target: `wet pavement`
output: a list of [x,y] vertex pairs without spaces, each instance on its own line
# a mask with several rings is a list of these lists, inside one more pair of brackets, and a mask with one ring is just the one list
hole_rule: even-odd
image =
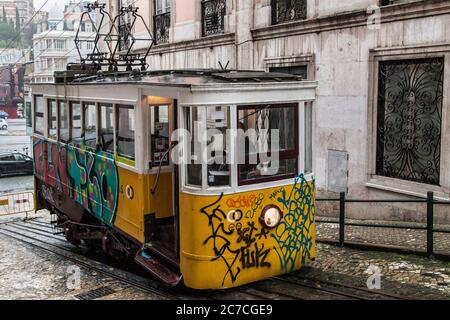
[[[64,300],[83,299],[98,295],[98,299],[114,300],[119,299],[131,300],[138,299],[160,299],[161,297],[91,270],[53,254],[20,242],[0,233],[0,299],[53,299]],[[390,293],[420,299],[450,299],[450,264],[441,261],[408,255],[404,255],[389,253],[362,251],[336,247],[319,243],[317,250],[318,254],[317,259],[297,274],[324,281],[333,281],[338,283],[367,289],[367,282],[376,269],[380,279],[380,289]],[[0,217],[0,224],[18,219],[18,216]],[[74,275],[77,271],[80,276],[79,286],[74,288]],[[48,212],[42,211],[39,216],[48,218]]]
[[5,194],[9,194],[29,191],[33,191],[34,189],[34,180],[33,176],[18,176],[16,177],[6,177],[0,178],[0,195]]

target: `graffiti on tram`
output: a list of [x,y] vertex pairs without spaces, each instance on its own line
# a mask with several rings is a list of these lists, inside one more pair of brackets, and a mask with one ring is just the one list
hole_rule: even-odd
[[[212,203],[204,207],[199,211],[206,217],[210,232],[202,245],[210,246],[214,255],[213,261],[222,261],[226,267],[226,272],[222,281],[222,286],[229,279],[233,284],[245,270],[256,268],[271,268],[272,264],[269,258],[271,254],[276,254],[280,263],[280,269],[284,271],[292,271],[311,256],[313,241],[311,233],[314,222],[314,182],[309,184],[302,175],[295,179],[293,187],[279,189],[269,196],[270,203],[277,202],[284,213],[282,221],[276,229],[270,230],[262,226],[258,219],[263,209],[265,195],[261,193],[248,196],[241,196],[225,200],[223,194]],[[277,244],[269,247],[268,243]],[[238,207],[238,203],[244,206]]]
[[46,185],[71,198],[81,205],[92,214],[101,220],[109,224],[113,223],[118,201],[118,172],[114,159],[112,155],[101,151],[94,153],[88,150],[85,146],[77,147],[70,145],[60,145],[47,141],[39,140],[34,143],[35,173]]

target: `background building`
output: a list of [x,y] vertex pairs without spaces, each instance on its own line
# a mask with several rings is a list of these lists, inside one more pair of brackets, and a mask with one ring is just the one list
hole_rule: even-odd
[[33,4],[33,0],[0,0],[0,18],[3,18],[3,8],[5,8],[6,16],[8,21],[12,19],[15,23],[16,19],[16,6],[18,9],[20,18],[20,22],[22,26],[26,24],[33,17],[34,11]]
[[[294,73],[318,82],[317,99],[313,106],[311,119],[312,135],[310,147],[312,158],[308,159],[316,176],[319,196],[335,196],[340,192],[348,192],[348,197],[363,199],[405,199],[426,196],[427,191],[433,191],[438,198],[448,200],[450,195],[450,80],[443,74],[450,75],[450,0],[410,0],[406,1],[362,0],[337,1],[329,0],[148,0],[137,0],[134,4],[152,28],[157,43],[148,59],[151,69],[216,68],[221,64],[237,69],[254,69]],[[396,219],[408,221],[424,220],[426,211],[423,205],[400,204],[390,205],[354,205],[348,207],[349,217],[372,219]],[[130,4],[128,0],[107,0],[110,10],[115,13],[120,6]],[[435,215],[438,222],[450,223],[450,214],[443,209]],[[333,214],[335,207],[320,204],[319,214]],[[138,24],[132,31],[137,34],[143,31],[143,26]]]
[[[78,3],[72,2],[68,5],[66,5],[64,11],[59,11],[59,6],[55,5],[50,11],[48,17],[48,29],[38,34],[35,34],[33,38],[34,56],[34,69],[33,78],[35,82],[51,82],[54,80],[53,75],[55,71],[65,70],[68,63],[80,62],[80,58],[75,45],[75,40],[78,28],[80,24],[81,15],[87,2]],[[81,27],[79,37],[80,41],[80,51],[83,57],[92,52],[95,35],[92,24],[88,17],[81,22]],[[95,15],[91,15],[94,22],[95,20]]]

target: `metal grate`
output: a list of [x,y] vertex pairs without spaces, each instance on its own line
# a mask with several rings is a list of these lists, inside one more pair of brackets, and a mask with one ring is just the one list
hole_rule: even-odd
[[85,300],[90,301],[88,300],[93,300],[108,296],[117,292],[109,287],[101,287],[84,293],[79,294],[74,297],[78,299],[79,300]]
[[169,12],[167,13],[159,14],[154,16],[154,32],[155,40],[156,44],[167,43],[169,42],[170,15],[172,14]]
[[219,34],[224,33],[224,29],[225,23],[224,23],[226,12],[226,0],[203,0],[202,3],[202,33],[204,37],[207,36]]
[[377,174],[389,177],[434,185],[440,185],[442,117],[444,66],[444,58],[428,59],[389,61],[380,62],[379,78],[377,149]]
[[281,23],[293,21],[298,20],[306,19],[307,15],[307,0],[271,0],[272,14],[272,24],[275,25]]

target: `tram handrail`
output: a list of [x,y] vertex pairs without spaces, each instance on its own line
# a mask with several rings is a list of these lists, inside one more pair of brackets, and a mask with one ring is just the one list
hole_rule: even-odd
[[172,150],[178,143],[179,142],[172,142],[171,146],[170,147],[161,158],[159,165],[158,173],[152,188],[151,190],[151,194],[154,195],[156,191],[159,181],[160,176],[162,169],[163,162],[164,160]]

